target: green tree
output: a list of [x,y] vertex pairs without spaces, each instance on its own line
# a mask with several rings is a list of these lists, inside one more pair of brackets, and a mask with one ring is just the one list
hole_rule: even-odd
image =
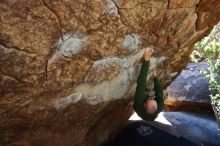
[[208,79],[209,85],[209,89],[211,92],[211,96],[210,94],[211,99],[211,103],[213,107],[214,112],[218,120],[219,126],[220,128],[220,23],[213,28],[213,29],[209,36],[204,38],[204,39],[199,42],[195,44],[195,50],[191,55],[191,60],[194,62],[206,61],[209,65],[208,71],[201,70],[201,73]]
[[218,123],[220,123],[220,118],[219,120],[220,114],[220,57],[220,43],[213,43],[215,44],[211,44],[205,47],[204,52],[205,55],[207,56],[206,61],[208,62],[209,66],[209,72],[203,71],[202,72],[204,76],[208,79],[209,85],[209,90],[211,91],[211,95],[210,95],[212,103],[211,101],[211,103],[213,107],[213,109],[217,118],[218,118]]

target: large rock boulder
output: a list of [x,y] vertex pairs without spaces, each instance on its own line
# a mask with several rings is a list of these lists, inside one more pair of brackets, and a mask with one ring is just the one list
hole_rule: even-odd
[[180,110],[184,111],[188,110],[193,111],[200,112],[204,113],[205,112],[214,114],[211,106],[210,95],[208,80],[202,75],[201,71],[208,71],[208,67],[209,67],[207,62],[200,62],[198,63],[189,63],[187,67],[181,71],[180,75],[172,82],[170,86],[167,87],[166,91],[168,96],[166,98],[165,102],[166,106],[166,110],[175,110],[180,111]]
[[208,115],[191,113],[183,112],[165,112],[161,114],[170,124],[174,128],[176,129],[179,134],[180,135],[181,135],[192,141],[203,144],[205,146],[216,146],[220,145],[220,134],[218,128],[218,124],[216,121],[215,117],[213,116]]
[[23,145],[61,146],[75,145],[91,145],[95,146],[101,144],[113,136],[117,131],[127,120],[133,111],[130,104],[133,98],[135,89],[135,82],[140,69],[142,55],[145,47],[154,45],[155,53],[151,61],[151,70],[157,66],[160,70],[160,78],[164,89],[186,65],[189,60],[189,55],[192,51],[194,43],[208,34],[220,18],[220,0],[214,0],[144,0],[92,0],[88,1],[60,0],[15,0],[11,1],[1,0],[0,5],[0,102],[0,145],[12,144]]
[[[198,144],[198,146],[219,146],[220,144],[220,134],[218,128],[218,124],[214,116],[213,115],[209,115],[201,114],[190,112],[161,112],[155,120],[156,121],[148,121],[147,123],[153,126],[163,130],[167,132],[172,135],[174,135],[178,137],[182,136],[191,141]],[[135,112],[130,118],[130,123],[134,120],[142,120]]]

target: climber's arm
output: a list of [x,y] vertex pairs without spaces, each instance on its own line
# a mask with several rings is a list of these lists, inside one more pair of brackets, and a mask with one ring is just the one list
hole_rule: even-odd
[[140,73],[137,79],[137,84],[135,96],[136,94],[136,96],[144,98],[146,95],[146,91],[145,93],[146,89],[147,81],[147,76],[148,74],[150,61],[148,60],[149,61],[144,60],[141,67]]
[[158,108],[157,113],[158,113],[163,110],[164,106],[163,91],[161,88],[160,83],[157,77],[154,77],[154,87],[156,99],[158,106]]
[[143,118],[141,115],[143,115],[145,111],[144,110],[144,103],[146,99],[147,95],[146,94],[147,76],[148,74],[150,61],[148,60],[149,61],[144,60],[141,67],[140,73],[137,79],[137,85],[135,95],[134,105],[134,109],[138,115],[142,117]]

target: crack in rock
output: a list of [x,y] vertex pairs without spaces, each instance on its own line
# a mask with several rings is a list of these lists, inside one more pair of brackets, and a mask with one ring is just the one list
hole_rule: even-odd
[[0,69],[0,74],[1,74],[6,77],[16,81],[16,82],[24,84],[23,83],[23,82],[16,77],[11,75],[9,75],[5,73]]
[[48,81],[48,60],[46,60],[45,65],[45,80]]
[[36,55],[37,53],[25,50],[26,49],[22,49],[18,47],[14,46],[8,46],[4,44],[0,43],[0,49],[1,49],[7,52],[7,51],[18,52],[16,53],[21,53],[32,56],[32,55]]
[[59,26],[59,32],[62,39],[63,39],[62,27],[60,18],[58,17],[57,12],[50,7],[46,2],[45,0],[42,0],[42,2],[45,6],[55,17]]
[[115,3],[114,1],[110,0],[108,0],[106,6],[104,8],[104,13],[113,14],[119,14],[118,9],[118,8]]
[[118,15],[120,21],[124,26],[125,24],[125,23],[122,18],[122,14],[120,10],[120,6],[119,8],[117,1],[113,0],[107,0],[107,3],[105,7],[104,8],[104,13],[110,14],[114,14]]

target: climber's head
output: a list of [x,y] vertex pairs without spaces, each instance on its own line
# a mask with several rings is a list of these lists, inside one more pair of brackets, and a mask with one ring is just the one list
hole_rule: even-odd
[[149,97],[146,101],[145,100],[144,106],[146,113],[150,115],[154,115],[157,111],[157,103],[154,96]]

